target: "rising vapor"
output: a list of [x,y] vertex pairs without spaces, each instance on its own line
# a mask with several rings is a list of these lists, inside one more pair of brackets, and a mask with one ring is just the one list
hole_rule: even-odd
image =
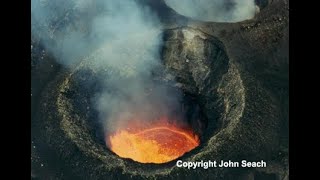
[[166,4],[180,14],[186,16],[193,18],[197,20],[207,21],[222,22],[237,22],[253,18],[255,14],[258,10],[258,8],[255,4],[254,0],[165,0]]
[[160,50],[162,39],[160,35],[161,31],[161,25],[156,15],[147,7],[139,4],[133,0],[110,0],[72,1],[58,0],[52,1],[32,0],[32,36],[40,38],[41,42],[60,64],[70,67],[80,62],[84,56],[87,56],[97,49],[102,49],[101,54],[104,58],[92,59],[91,67],[95,69],[103,69],[108,68],[115,72],[120,72],[125,69],[127,75],[120,78],[109,78],[106,82],[107,76],[100,77],[103,84],[104,90],[94,96],[93,100],[101,122],[106,131],[112,131],[120,125],[132,119],[136,119],[147,120],[165,115],[169,115],[179,104],[179,93],[173,93],[166,87],[155,83],[152,79],[151,71],[155,68],[160,66]]

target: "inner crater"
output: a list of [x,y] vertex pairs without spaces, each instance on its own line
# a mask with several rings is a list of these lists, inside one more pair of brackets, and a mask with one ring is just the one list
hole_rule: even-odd
[[[152,72],[150,82],[145,82],[145,87],[135,87],[134,73],[126,68],[118,72],[108,67],[103,68],[93,65],[97,58],[103,58],[104,48],[98,50],[84,60],[68,74],[59,86],[59,94],[56,102],[59,115],[62,119],[60,124],[65,133],[81,150],[113,167],[124,166],[131,172],[136,172],[138,167],[140,172],[150,171],[150,166],[159,165],[153,170],[175,167],[171,162],[177,159],[188,159],[200,153],[209,152],[212,145],[209,140],[230,124],[235,125],[243,110],[243,94],[241,80],[236,68],[230,63],[222,42],[214,37],[192,28],[184,27],[185,28],[168,29],[159,35],[162,39],[161,62]],[[106,107],[117,107],[112,102],[112,97],[123,98],[122,108],[112,109],[120,112],[116,116],[110,111],[101,114],[101,109],[97,108],[97,97],[103,100],[102,110]],[[128,90],[139,89],[139,96],[128,96],[125,89],[120,90],[116,86],[112,86],[114,82],[124,82]],[[100,97],[107,91],[106,100]],[[137,162],[145,164],[144,166],[136,166]],[[128,72],[132,74],[128,77]]]
[[[107,153],[111,151],[111,155],[116,155],[122,158],[142,163],[152,163],[159,164],[169,162],[178,158],[198,147],[202,141],[205,141],[204,134],[208,126],[208,120],[202,109],[197,96],[182,89],[164,80],[160,81],[158,77],[153,80],[155,85],[142,91],[146,98],[152,100],[151,104],[147,101],[148,107],[143,104],[136,104],[136,107],[130,107],[127,109],[120,110],[120,114],[116,116],[109,114],[99,115],[98,110],[94,108],[96,95],[100,93],[103,88],[99,86],[101,77],[103,72],[96,73],[87,69],[87,70],[82,69],[73,74],[68,89],[64,90],[64,94],[73,98],[68,100],[78,114],[82,114],[81,124],[85,127],[89,129],[89,133],[92,139],[98,143]],[[114,96],[121,96],[113,87],[108,87],[108,92]],[[171,95],[168,97],[164,97],[159,101],[158,96],[166,88],[166,93]],[[88,84],[91,84],[94,88],[88,88]],[[106,125],[105,121],[113,122]],[[171,97],[173,93],[176,97]]]

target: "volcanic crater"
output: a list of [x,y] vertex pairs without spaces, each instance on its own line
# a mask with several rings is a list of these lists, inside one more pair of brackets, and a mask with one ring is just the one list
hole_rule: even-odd
[[[235,125],[243,112],[245,97],[241,78],[236,68],[229,60],[222,43],[216,38],[197,30],[188,27],[167,30],[161,35],[163,38],[162,61],[164,68],[154,73],[154,81],[165,85],[174,91],[183,91],[183,96],[180,107],[176,110],[187,117],[182,121],[199,139],[199,146],[183,155],[181,159],[193,159],[199,157],[199,153],[209,152],[214,144],[213,137],[229,125]],[[133,161],[129,158],[122,158],[111,151],[105,144],[105,132],[99,123],[97,111],[93,108],[92,99],[102,88],[99,82],[102,76],[107,78],[111,75],[108,69],[98,70],[93,68],[86,63],[93,63],[92,58],[100,58],[99,53],[103,53],[104,49],[101,48],[83,61],[76,67],[72,70],[61,74],[59,80],[51,85],[59,88],[48,87],[48,93],[57,95],[47,97],[44,101],[51,102],[56,102],[48,109],[46,108],[42,111],[52,115],[56,113],[55,117],[60,119],[60,123],[56,124],[55,120],[49,118],[47,122],[52,129],[55,123],[63,132],[77,147],[90,157],[103,162],[107,168],[118,168],[124,166],[126,170],[129,174],[137,172],[146,175],[159,172],[169,172],[176,168],[174,162],[154,165],[153,164],[136,166],[138,162]],[[112,77],[116,77],[121,78],[124,74],[120,72],[113,72]],[[50,136],[56,136],[55,133]]]
[[[185,21],[185,17],[174,25],[170,24],[163,29],[161,36],[163,40],[161,51],[161,63],[163,67],[154,70],[152,79],[154,83],[163,85],[172,91],[181,92],[182,96],[177,112],[185,117],[180,121],[199,138],[198,146],[177,158],[187,161],[196,161],[214,159],[224,159],[241,160],[242,156],[253,160],[258,158],[273,159],[270,155],[280,151],[283,156],[283,161],[273,163],[276,165],[265,171],[261,170],[253,170],[255,178],[264,177],[270,177],[274,179],[287,176],[287,168],[285,152],[279,145],[279,139],[287,137],[280,134],[280,123],[286,123],[286,117],[278,107],[285,107],[286,99],[279,99],[277,93],[284,92],[286,87],[269,86],[266,79],[274,78],[279,75],[285,79],[286,75],[271,71],[263,71],[260,65],[269,66],[265,61],[273,58],[280,62],[273,62],[280,67],[287,65],[286,56],[282,57],[274,53],[276,48],[282,52],[286,50],[284,41],[279,40],[287,38],[287,18],[286,6],[287,1],[274,1],[265,6],[264,12],[257,15],[257,19],[240,24],[193,24],[191,20]],[[159,164],[138,162],[131,159],[118,156],[106,144],[106,132],[99,123],[99,117],[92,101],[95,95],[101,91],[101,77],[110,78],[126,78],[129,69],[117,72],[107,67],[102,69],[91,65],[93,59],[99,59],[106,49],[102,47],[73,67],[63,68],[53,61],[51,57],[45,57],[45,61],[35,61],[42,56],[41,46],[34,43],[33,51],[36,55],[32,57],[33,67],[33,73],[41,76],[42,80],[49,83],[40,87],[38,93],[38,99],[33,99],[33,107],[32,125],[34,141],[45,151],[39,153],[45,157],[50,154],[46,161],[50,162],[49,167],[60,173],[54,175],[60,177],[69,177],[83,179],[118,179],[132,177],[136,179],[173,179],[180,178],[191,179],[209,177],[217,179],[247,179],[252,176],[252,171],[225,169],[209,169],[204,172],[200,170],[191,171],[186,169],[176,167],[174,160]],[[268,13],[281,16],[281,22],[277,16],[269,17]],[[266,41],[258,41],[254,37],[260,37]],[[280,36],[273,39],[267,37],[275,37],[275,32]],[[264,5],[264,1],[256,1]],[[281,91],[274,90],[282,87]],[[51,78],[46,74],[53,74]]]

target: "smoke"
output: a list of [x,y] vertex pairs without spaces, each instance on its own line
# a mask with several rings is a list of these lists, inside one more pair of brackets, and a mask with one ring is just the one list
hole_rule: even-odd
[[[110,46],[114,50],[125,52],[125,48],[135,46],[140,37],[145,39],[151,37],[150,44],[157,44],[159,40],[155,39],[153,35],[159,34],[160,25],[159,21],[155,15],[146,7],[142,7],[133,0],[64,0],[32,0],[31,5],[31,10],[32,36],[40,38],[42,43],[56,58],[59,63],[69,66],[79,62],[81,58],[99,47],[106,45]],[[109,63],[116,62],[120,59],[119,58],[108,58]],[[121,47],[127,43],[133,43]],[[116,52],[111,55],[115,56]]]
[[255,4],[254,0],[182,0],[184,1],[178,0],[165,0],[167,5],[172,8],[180,14],[186,16],[199,20],[205,21],[226,22],[237,22],[253,18],[255,14],[258,10],[258,8]]
[[118,74],[113,74],[113,77],[108,77],[108,73],[101,77],[103,89],[100,93],[95,95],[93,99],[95,107],[99,114],[100,121],[106,131],[112,131],[131,120],[149,120],[176,113],[179,103],[180,93],[171,91],[170,89],[162,85],[156,84],[152,79],[152,70],[161,67],[160,58],[160,49],[162,41],[160,34],[161,32],[161,24],[157,17],[149,8],[137,3],[135,0],[76,0],[32,0],[32,36],[41,39],[41,42],[59,63],[67,67],[72,67],[97,49],[101,49],[99,53],[100,58],[90,59],[92,68],[97,70],[108,69]]

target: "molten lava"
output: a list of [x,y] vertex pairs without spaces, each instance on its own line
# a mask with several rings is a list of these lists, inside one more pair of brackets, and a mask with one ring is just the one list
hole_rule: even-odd
[[111,150],[121,157],[126,158],[130,158],[136,161],[144,163],[163,163],[168,162],[175,159],[179,157],[198,146],[200,142],[199,137],[190,130],[183,128],[181,128],[176,125],[171,124],[162,120],[162,121],[148,125],[144,128],[138,128],[133,125],[125,129],[120,129],[115,133],[109,136],[109,146]]

